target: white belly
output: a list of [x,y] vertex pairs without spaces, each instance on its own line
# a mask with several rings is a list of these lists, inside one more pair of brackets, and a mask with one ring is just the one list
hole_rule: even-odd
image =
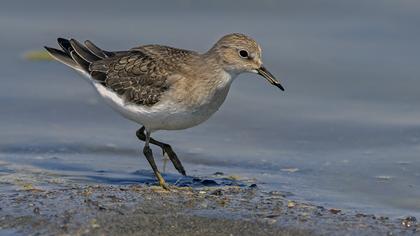
[[189,128],[197,125],[207,120],[210,116],[216,112],[224,101],[229,90],[230,84],[219,90],[206,102],[196,107],[190,108],[185,107],[177,103],[170,101],[160,102],[150,107],[131,104],[125,104],[122,98],[116,94],[100,84],[94,83],[95,87],[99,93],[110,106],[121,114],[126,118],[145,126],[149,131],[164,130],[176,130]]

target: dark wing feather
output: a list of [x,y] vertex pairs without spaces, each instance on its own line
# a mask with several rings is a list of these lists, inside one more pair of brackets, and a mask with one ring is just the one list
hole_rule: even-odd
[[70,55],[71,50],[72,52],[72,47],[69,40],[62,38],[58,38],[57,41],[59,45],[63,50],[66,54]]
[[72,39],[71,38],[70,43],[75,52],[82,58],[86,61],[90,63],[101,59],[101,58],[96,56],[95,54],[90,51],[83,45],[81,43],[74,39]]
[[49,53],[52,57],[61,62],[72,68],[84,73],[90,74],[92,79],[102,84],[103,84],[106,78],[106,74],[96,71],[91,71],[89,68],[93,62],[102,60],[110,57],[124,55],[128,53],[127,51],[121,51],[111,52],[103,50],[98,47],[91,42],[87,40],[84,45],[74,39],[70,39],[58,38],[57,41],[62,50],[57,49],[48,47],[44,47]]
[[151,57],[141,51],[131,52],[126,53],[123,55],[116,56],[97,61],[91,64],[90,69],[93,72],[106,74],[104,86],[112,90],[124,98],[125,102],[148,106],[151,106],[158,102],[161,96],[169,87],[167,80],[168,72],[163,69],[162,61]]
[[89,67],[89,63],[90,62],[86,61],[74,51],[71,51],[70,54],[71,57],[78,65],[79,66],[85,71],[88,71]]
[[93,43],[89,40],[86,40],[85,43],[86,48],[98,57],[102,58],[102,59],[116,55],[114,53],[103,50],[98,47]]
[[78,70],[82,68],[71,58],[70,54],[68,54],[63,51],[53,48],[48,47],[44,47],[55,59],[71,67]]

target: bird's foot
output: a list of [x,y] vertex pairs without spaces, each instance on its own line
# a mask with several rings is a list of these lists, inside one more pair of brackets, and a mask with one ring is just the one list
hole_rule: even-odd
[[159,186],[166,190],[169,190],[169,188],[161,174],[158,172],[155,173],[155,174],[158,180],[159,184]]
[[171,189],[168,184],[167,185],[165,181],[159,181],[159,186],[163,188],[165,190],[170,191]]

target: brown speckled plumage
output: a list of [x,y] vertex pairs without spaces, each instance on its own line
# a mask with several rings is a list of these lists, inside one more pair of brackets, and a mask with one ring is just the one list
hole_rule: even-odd
[[126,102],[148,106],[150,106],[158,102],[160,97],[169,87],[167,81],[168,71],[160,69],[160,61],[140,51],[131,51],[123,55],[100,60],[92,63],[89,68],[91,73],[95,71],[105,74],[104,86],[109,88],[124,98]]
[[63,53],[67,54],[94,79],[100,82],[105,86],[115,92],[124,99],[126,103],[139,104],[137,105],[151,106],[157,103],[164,92],[168,90],[170,86],[167,80],[168,76],[183,70],[182,65],[174,62],[179,61],[186,61],[193,56],[198,54],[191,51],[164,46],[156,45],[146,45],[133,48],[128,51],[112,52],[102,51],[92,43],[87,40],[84,46],[75,40],[58,39],[63,49]]

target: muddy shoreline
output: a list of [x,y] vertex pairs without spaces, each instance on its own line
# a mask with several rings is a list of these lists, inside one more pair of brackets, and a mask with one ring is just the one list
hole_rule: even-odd
[[34,188],[16,190],[1,194],[0,235],[68,235],[171,235],[175,234],[190,235],[343,235],[398,235],[403,234],[412,235],[420,232],[420,228],[415,219],[391,219],[387,217],[342,211],[290,200],[287,193],[274,191],[266,192],[253,185],[244,187],[234,186],[192,188],[188,187],[178,188],[168,192],[157,187],[145,185],[114,186],[104,185],[72,185],[46,190]]

